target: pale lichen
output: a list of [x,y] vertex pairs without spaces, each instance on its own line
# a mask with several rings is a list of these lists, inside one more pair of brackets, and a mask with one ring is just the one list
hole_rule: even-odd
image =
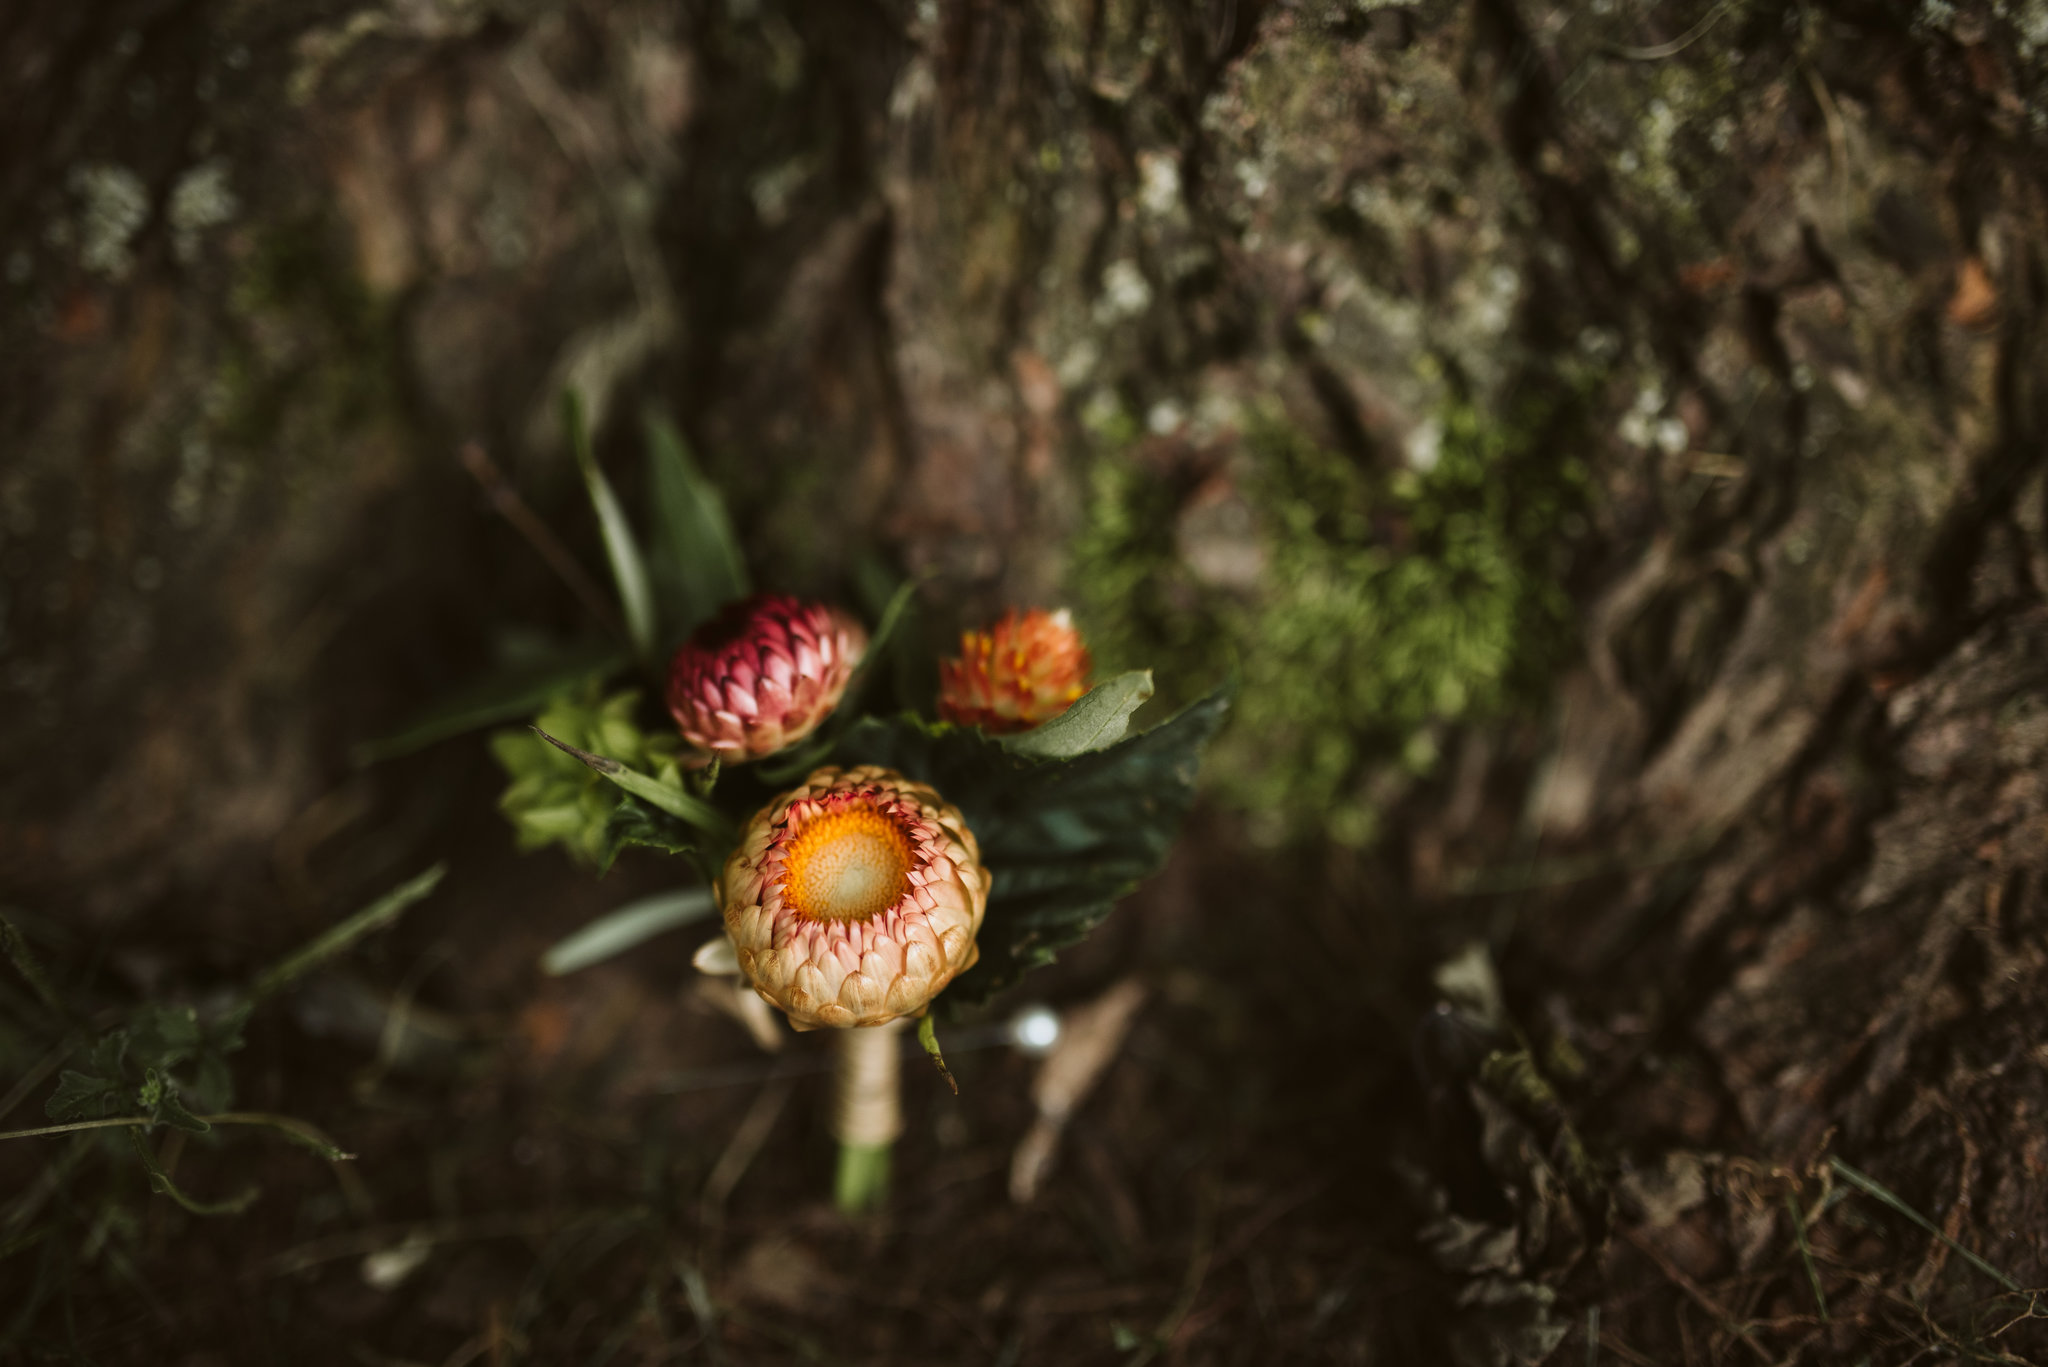
[[80,265],[87,271],[115,280],[124,279],[134,266],[133,241],[149,220],[150,204],[147,188],[136,172],[116,164],[92,163],[73,168],[68,185],[80,202],[75,237]]

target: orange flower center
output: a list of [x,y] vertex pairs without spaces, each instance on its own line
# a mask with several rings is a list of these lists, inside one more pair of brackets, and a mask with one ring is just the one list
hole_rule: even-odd
[[889,909],[908,889],[907,875],[916,864],[909,841],[899,824],[881,811],[865,806],[851,806],[813,818],[796,835],[785,858],[784,898],[806,919],[825,921],[863,921]]

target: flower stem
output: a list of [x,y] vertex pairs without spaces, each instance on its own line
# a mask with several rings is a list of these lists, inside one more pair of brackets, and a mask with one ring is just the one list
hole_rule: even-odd
[[853,1217],[878,1208],[886,1197],[889,1181],[892,1143],[861,1145],[842,1143],[839,1149],[834,1192],[836,1206],[842,1214]]
[[832,1131],[841,1144],[835,1186],[835,1202],[843,1215],[858,1215],[877,1209],[887,1195],[891,1145],[901,1129],[899,1032],[906,1024],[901,1018],[881,1025],[843,1030],[838,1034]]

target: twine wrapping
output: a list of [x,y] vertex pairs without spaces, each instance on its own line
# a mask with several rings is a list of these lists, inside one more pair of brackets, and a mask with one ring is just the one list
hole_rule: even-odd
[[862,1147],[888,1146],[901,1132],[900,1079],[900,1051],[898,1034],[908,1022],[900,1017],[876,1026],[850,1028],[839,1031],[832,1119],[833,1136],[843,1145]]

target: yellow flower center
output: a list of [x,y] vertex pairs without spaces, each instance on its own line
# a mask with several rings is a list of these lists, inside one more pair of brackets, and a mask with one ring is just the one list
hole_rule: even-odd
[[804,918],[827,921],[862,921],[887,910],[908,888],[907,875],[915,862],[909,841],[898,823],[873,807],[848,807],[812,819],[796,834],[785,859],[784,897]]

